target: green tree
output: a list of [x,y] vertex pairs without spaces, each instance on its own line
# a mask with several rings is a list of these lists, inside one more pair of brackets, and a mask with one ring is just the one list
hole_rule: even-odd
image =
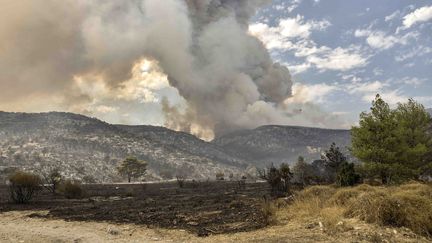
[[292,180],[293,174],[290,170],[289,164],[283,163],[280,165],[279,172],[280,176],[282,181],[281,180],[282,186],[282,190],[285,192],[290,192],[291,178]]
[[311,180],[312,181],[314,176],[312,166],[306,162],[305,163],[304,157],[300,156],[299,156],[297,161],[293,168],[293,173],[295,180],[296,181],[304,186],[311,184]]
[[353,163],[343,162],[345,163],[341,164],[337,174],[337,178],[336,181],[338,185],[343,187],[348,186],[354,186],[360,180],[360,176],[355,172],[355,168]]
[[417,169],[425,165],[428,154],[432,152],[432,137],[428,130],[431,128],[431,115],[425,110],[424,106],[416,102],[412,99],[409,99],[407,103],[399,104],[395,112],[395,118],[398,123],[398,128],[395,132],[399,142],[400,142],[400,149],[397,153],[398,160],[402,164],[413,169]]
[[122,175],[127,177],[128,178],[128,182],[130,183],[132,178],[137,178],[142,176],[145,175],[147,168],[147,163],[144,161],[139,160],[135,157],[128,157],[122,162],[118,168],[118,172]]
[[328,151],[327,149],[322,157],[323,162],[324,160],[324,165],[326,172],[326,176],[327,176],[326,180],[330,183],[334,183],[336,179],[336,176],[338,172],[341,165],[347,162],[347,159],[345,155],[341,152],[339,147],[333,142],[330,147]]
[[419,169],[427,163],[426,156],[432,149],[432,140],[431,135],[426,131],[430,126],[431,118],[423,106],[411,99],[406,103],[398,105],[397,109],[391,109],[387,103],[378,95],[372,103],[371,112],[361,112],[359,126],[352,128],[352,151],[353,155],[365,163],[365,167],[371,176],[376,175],[380,177],[382,183],[386,184],[415,177],[419,173]]

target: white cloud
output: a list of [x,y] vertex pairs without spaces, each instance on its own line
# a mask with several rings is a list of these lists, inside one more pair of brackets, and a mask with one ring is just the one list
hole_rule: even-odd
[[339,87],[326,84],[325,83],[308,85],[308,84],[295,83],[293,86],[293,96],[285,100],[284,104],[290,104],[294,103],[298,104],[303,103],[325,103],[325,97],[331,93],[339,89]]
[[426,81],[428,80],[426,79],[420,79],[416,77],[406,77],[402,78],[399,82],[400,83],[402,83],[414,86],[414,87],[418,86],[422,84]]
[[392,20],[399,16],[400,15],[400,11],[398,10],[389,15],[385,17],[385,21],[387,22]]
[[363,80],[363,79],[355,75],[351,74],[343,75],[344,74],[340,75],[343,80],[349,80],[353,83],[357,83]]
[[384,70],[378,67],[375,67],[373,70],[373,72],[375,76],[379,76],[383,74]]
[[[380,95],[383,99],[385,101],[389,104],[393,106],[394,106],[398,103],[402,103],[407,101],[408,99],[408,97],[402,94],[400,90],[393,90],[391,91],[386,91],[378,93],[380,94]],[[362,97],[365,102],[370,102],[373,100],[374,100],[376,94],[368,94]]]
[[372,93],[376,94],[376,93],[381,91],[384,86],[386,86],[385,84],[379,81],[375,81],[373,82],[363,83],[359,83],[347,86],[348,88],[348,92],[352,94],[357,93]]
[[283,65],[287,66],[290,72],[290,73],[294,74],[298,74],[306,71],[313,66],[309,63],[293,64],[291,64],[286,63]]
[[394,57],[397,62],[402,62],[408,59],[410,59],[414,57],[419,57],[427,54],[432,53],[432,48],[430,47],[419,45],[421,46],[417,46],[410,50],[403,53],[400,53]]
[[382,31],[374,31],[367,29],[359,29],[355,31],[354,35],[357,37],[366,37],[366,40],[367,44],[373,48],[380,49],[388,49],[392,47],[397,44],[399,44],[406,45],[409,41],[410,40],[414,38],[417,38],[419,34],[416,32],[411,32],[406,34],[402,36],[391,35],[387,35]]
[[292,51],[295,57],[305,57],[305,63],[292,66],[293,73],[297,73],[302,72],[313,66],[321,70],[339,70],[344,71],[363,66],[367,64],[368,57],[361,51],[359,47],[353,46],[346,48],[338,47],[334,49],[326,46],[318,46],[310,37],[313,30],[321,31],[327,29],[331,24],[327,20],[317,21],[306,21],[303,16],[298,16],[294,18],[284,19],[280,20],[279,25],[275,27],[271,27],[263,23],[257,23],[250,26],[249,30],[251,34],[258,37],[268,49],[280,51]]
[[296,38],[305,39],[309,38],[313,30],[323,31],[331,25],[330,21],[325,20],[317,21],[314,20],[306,21],[302,15],[298,15],[294,18],[280,19],[278,25],[274,27],[268,25],[263,23],[258,23],[250,25],[249,30],[251,34],[259,37],[266,44],[267,48],[273,49],[277,48],[281,49],[285,49],[287,44],[292,40]]
[[[322,31],[329,27],[332,24],[326,20],[317,21],[311,20],[305,20],[303,16],[298,15],[294,18],[282,19],[276,27],[271,27],[266,24],[258,23],[250,26],[250,32],[261,39],[267,48],[278,51],[291,51],[297,57],[305,57],[305,63],[289,66],[290,70],[295,74],[303,72],[312,67],[316,67],[322,71],[329,70],[335,70],[346,71],[355,68],[361,67],[366,65],[369,58],[359,47],[353,45],[347,48],[339,47],[333,49],[325,45],[319,46],[310,38],[313,30]],[[393,37],[388,39],[385,48],[393,44],[393,42],[400,42]],[[375,40],[376,43],[383,43],[378,40]],[[374,43],[372,38],[372,44],[379,45]]]
[[307,57],[308,62],[314,64],[318,69],[325,70],[335,70],[346,71],[355,68],[365,66],[367,63],[368,58],[364,56],[359,48],[353,46],[349,48],[344,48],[338,47],[330,51],[325,52],[317,55],[312,55]]
[[296,9],[300,4],[301,4],[302,0],[292,0],[289,6],[287,7],[286,8],[286,9],[289,13]]
[[405,29],[409,28],[413,25],[420,22],[424,22],[428,21],[432,19],[432,6],[424,6],[408,14],[403,17],[403,24]]
[[302,40],[294,43],[292,48],[294,51],[294,55],[297,57],[306,57],[315,54],[330,52],[332,49],[326,46],[322,46],[318,47],[316,43],[314,41],[310,40]]
[[[416,86],[422,84],[427,79],[421,79],[414,77],[406,77],[399,79],[394,79],[394,78],[383,81],[376,81],[361,83],[355,83],[345,86],[345,90],[350,94],[355,94],[360,95],[363,101],[369,103],[375,98],[376,94],[380,94],[381,97],[388,103],[393,106],[398,103],[402,103],[407,101],[409,97],[403,93],[402,89],[391,89],[392,85],[394,87],[395,84],[404,84]],[[413,97],[418,101],[423,103],[424,100],[428,100],[423,97]]]

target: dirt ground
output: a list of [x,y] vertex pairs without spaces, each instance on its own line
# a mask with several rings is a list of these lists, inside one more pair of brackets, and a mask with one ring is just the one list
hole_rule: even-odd
[[168,183],[137,185],[86,185],[87,197],[83,199],[73,200],[51,195],[46,193],[40,195],[27,205],[17,205],[6,202],[0,203],[0,212],[4,212],[16,210],[45,210],[49,212],[43,215],[36,213],[31,216],[35,218],[42,218],[63,219],[67,221],[85,221],[98,222],[102,221],[114,223],[132,223],[138,225],[143,225],[154,228],[179,229],[201,236],[207,236],[211,234],[221,234],[255,230],[267,226],[261,211],[261,202],[264,196],[268,194],[268,186],[264,183],[251,183],[242,188],[234,182],[220,182],[196,183],[188,182],[184,188],[180,188],[174,183]]
[[30,216],[35,213],[43,215],[49,213],[46,211],[13,211],[0,214],[0,242],[29,242],[33,243],[46,242],[71,242],[75,243],[82,242],[184,242],[258,242],[379,242],[429,242],[425,239],[417,236],[403,229],[397,229],[383,228],[355,221],[355,226],[352,230],[335,234],[328,234],[319,227],[310,227],[311,223],[303,222],[294,222],[268,227],[253,231],[228,234],[219,234],[206,237],[199,237],[184,230],[173,230],[157,228],[150,228],[133,224],[116,224],[104,222],[91,222],[67,221],[59,219],[35,218]]
[[2,198],[0,189],[0,242],[219,242],[388,242],[430,242],[404,228],[386,228],[351,219],[343,224],[349,225],[341,232],[329,232],[314,218],[295,221],[281,219],[274,225],[267,227],[261,209],[262,197],[268,193],[267,185],[258,183],[249,184],[244,188],[240,188],[234,183],[227,182],[214,184],[189,184],[184,188],[179,189],[175,183],[164,183],[144,186],[140,185],[97,185],[87,186],[87,198],[79,200],[70,200],[45,194],[39,195],[32,203],[25,205],[15,205],[7,202],[4,192]]

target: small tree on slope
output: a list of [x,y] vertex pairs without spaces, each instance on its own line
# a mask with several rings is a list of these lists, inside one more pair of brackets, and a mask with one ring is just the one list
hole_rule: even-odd
[[145,175],[147,168],[147,163],[144,161],[139,160],[135,157],[128,157],[122,162],[118,168],[118,172],[123,176],[127,177],[129,183],[131,182],[132,178],[138,178],[144,175]]

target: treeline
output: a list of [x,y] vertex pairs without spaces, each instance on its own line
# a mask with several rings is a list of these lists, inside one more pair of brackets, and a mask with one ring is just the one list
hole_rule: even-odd
[[393,109],[377,94],[369,112],[360,113],[359,125],[352,127],[351,133],[352,137],[352,144],[349,150],[357,161],[348,161],[347,156],[342,153],[340,148],[334,143],[323,154],[321,159],[308,164],[301,155],[293,167],[283,164],[278,168],[273,165],[258,171],[259,176],[270,184],[273,193],[290,193],[290,187],[294,184],[302,186],[321,184],[335,184],[339,186],[352,186],[359,183],[382,184],[399,184],[411,180],[432,180],[432,118],[423,106],[412,99],[405,103],[400,103]]

